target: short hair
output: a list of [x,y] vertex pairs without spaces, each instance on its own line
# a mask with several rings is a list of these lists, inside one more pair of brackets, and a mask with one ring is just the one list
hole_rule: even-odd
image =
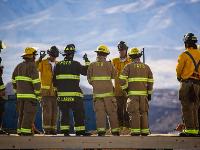
[[103,52],[97,52],[98,57],[99,56],[103,56],[105,57],[109,54]]
[[185,43],[185,48],[190,48],[191,47],[195,49],[197,49],[197,45],[194,43]]

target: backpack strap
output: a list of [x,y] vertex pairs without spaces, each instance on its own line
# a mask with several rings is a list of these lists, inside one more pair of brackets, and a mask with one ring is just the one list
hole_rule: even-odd
[[198,69],[200,65],[200,59],[198,63],[197,64],[193,56],[187,51],[183,52],[188,55],[191,59],[195,67],[195,71],[198,72]]
[[198,73],[198,69],[200,65],[200,59],[195,68],[195,72],[196,70]]

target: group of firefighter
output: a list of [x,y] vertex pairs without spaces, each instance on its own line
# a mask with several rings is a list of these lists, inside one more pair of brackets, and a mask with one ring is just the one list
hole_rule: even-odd
[[[151,99],[153,88],[153,75],[150,67],[146,64],[140,61],[142,54],[138,48],[131,48],[128,52],[128,47],[125,42],[121,41],[118,45],[119,57],[115,58],[111,61],[107,61],[107,56],[111,53],[107,45],[99,45],[95,51],[97,55],[96,61],[91,63],[86,55],[83,56],[85,63],[83,66],[80,62],[74,60],[76,49],[74,44],[68,44],[65,48],[63,54],[64,58],[61,62],[56,60],[59,55],[59,49],[54,45],[47,51],[48,57],[45,59],[46,53],[41,50],[39,59],[35,61],[37,52],[33,47],[27,47],[22,55],[23,61],[16,66],[12,75],[13,88],[17,97],[17,106],[18,118],[17,133],[20,135],[33,135],[33,126],[37,110],[38,99],[42,107],[43,129],[45,135],[55,135],[58,133],[57,128],[58,106],[61,113],[60,120],[60,133],[66,136],[70,136],[70,112],[72,109],[74,120],[74,129],[77,136],[88,136],[92,134],[86,130],[85,123],[85,117],[82,91],[79,85],[80,79],[80,75],[86,76],[89,83],[93,88],[93,104],[96,117],[96,129],[98,136],[103,136],[109,132],[113,135],[118,136],[121,134],[129,134],[133,136],[146,136],[150,134],[148,119],[148,111],[149,107],[148,103]],[[191,33],[184,35],[184,42],[186,51],[179,56],[177,68],[177,78],[181,84],[179,96],[182,105],[183,121],[185,125],[185,129],[179,134],[182,136],[195,136],[199,135],[199,122],[200,86],[200,52],[197,48],[197,38]],[[0,88],[2,94],[6,86],[3,85],[2,78],[0,78],[1,85]],[[115,85],[112,84],[114,79]]]

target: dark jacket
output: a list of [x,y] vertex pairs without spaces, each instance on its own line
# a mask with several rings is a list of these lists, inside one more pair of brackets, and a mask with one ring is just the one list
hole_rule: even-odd
[[58,62],[55,67],[53,77],[53,84],[57,91],[58,96],[58,100],[63,100],[67,97],[83,97],[83,95],[79,85],[80,79],[80,75],[87,75],[87,72],[88,66],[84,66],[79,63],[80,62],[74,61],[68,61],[64,60],[59,62]]

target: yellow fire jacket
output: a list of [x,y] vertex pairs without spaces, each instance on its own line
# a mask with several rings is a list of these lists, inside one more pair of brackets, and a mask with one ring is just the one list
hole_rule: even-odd
[[54,90],[52,81],[53,77],[53,71],[52,66],[49,62],[49,59],[48,58],[41,61],[42,62],[36,61],[36,65],[40,73],[41,87],[41,96],[55,96],[55,92]]
[[128,91],[128,96],[147,96],[148,94],[152,94],[153,86],[153,81],[154,83],[153,76],[152,72],[149,66],[143,63],[139,62],[133,62],[127,65],[126,65],[122,72],[122,73],[119,78],[120,78],[120,80],[121,88],[125,90],[126,88]]
[[125,66],[126,65],[132,62],[131,61],[131,60],[128,56],[127,59],[123,61],[119,58],[114,58],[112,61],[113,64],[117,72],[117,75],[115,79],[115,96],[122,96],[123,94],[122,90],[120,86],[119,77],[122,71]]
[[111,62],[106,61],[106,58],[102,57],[97,57],[97,61],[91,63],[88,69],[87,73],[87,77],[89,84],[91,84],[93,87],[93,97],[95,98],[99,98],[110,97],[114,96],[113,85],[111,80],[115,78],[116,76],[116,71],[114,67]]
[[23,62],[19,64],[18,64],[14,70],[13,75],[12,73],[12,77],[13,89],[16,91],[17,95],[17,99],[26,99],[35,100],[39,98],[40,94],[40,88],[41,82],[40,84],[39,75],[36,66],[34,62]]
[[[192,76],[195,70],[195,67],[193,62],[191,58],[184,52],[178,57],[178,62],[176,68],[177,77],[183,79],[193,78],[192,77]],[[200,57],[200,51],[196,49],[190,48],[192,49],[188,49],[185,51],[188,51],[193,57],[197,65],[198,61],[199,63]],[[200,68],[199,66],[198,73],[200,73]]]

